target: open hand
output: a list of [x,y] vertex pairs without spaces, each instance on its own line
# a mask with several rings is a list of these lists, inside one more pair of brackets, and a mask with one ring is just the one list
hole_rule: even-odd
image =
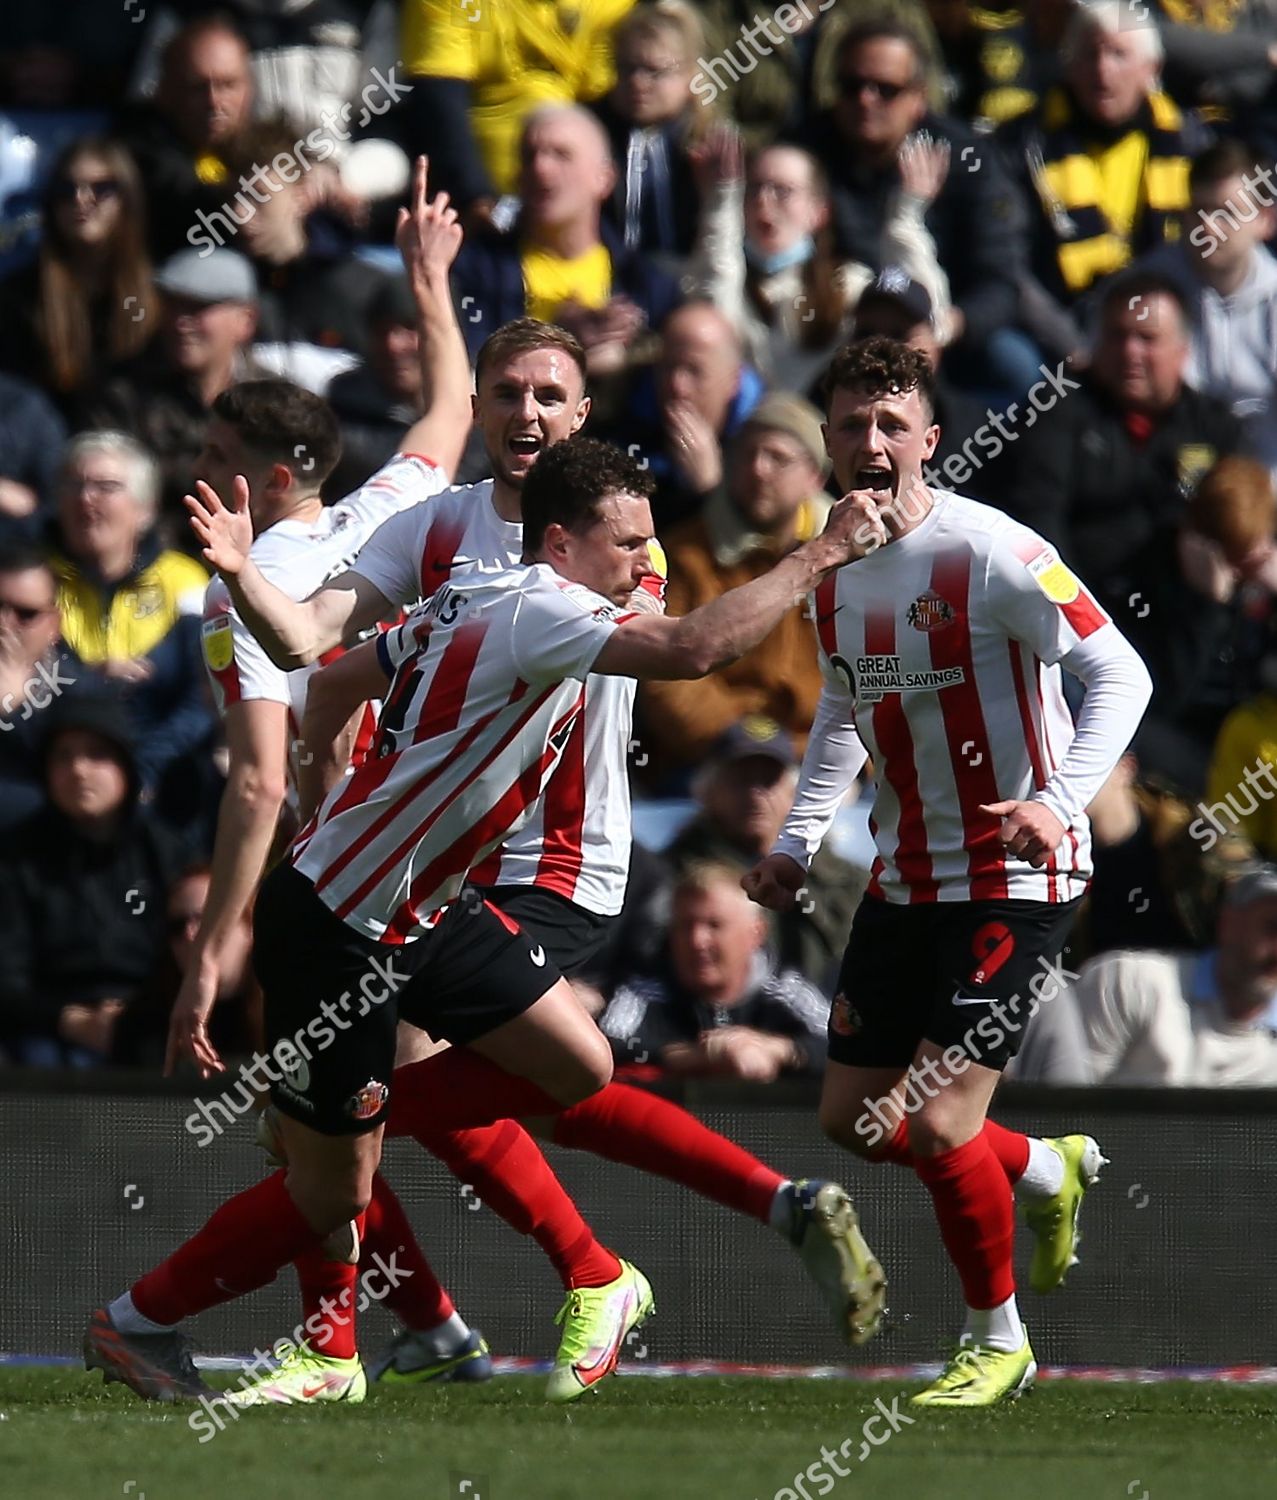
[[226,578],[239,574],[247,560],[253,541],[253,528],[249,508],[249,485],[244,475],[236,475],[233,484],[232,506],[225,506],[215,490],[203,480],[196,481],[196,495],[184,495],[184,503],[190,513],[190,525],[201,545],[203,559]]

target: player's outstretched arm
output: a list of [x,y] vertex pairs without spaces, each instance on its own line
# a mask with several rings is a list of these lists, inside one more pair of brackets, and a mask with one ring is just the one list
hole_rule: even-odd
[[654,680],[675,680],[702,677],[731,663],[763,640],[788,612],[832,570],[877,548],[886,537],[876,503],[869,494],[850,495],[837,502],[831,511],[825,532],[793,551],[766,574],[677,619],[644,615],[625,621],[602,648],[593,666],[595,672]]
[[400,209],[395,239],[405,267],[417,307],[420,359],[423,378],[423,415],[406,433],[397,451],[428,455],[450,476],[456,473],[471,425],[469,357],[451,297],[449,274],[463,240],[460,221],[445,192],[428,201],[428,161],[423,155],[415,165],[411,208]]
[[230,761],[227,783],[219,805],[209,889],[191,959],[171,1014],[164,1072],[171,1075],[181,1057],[190,1057],[204,1078],[225,1068],[208,1036],[207,1023],[216,1002],[225,947],[234,936],[263,873],[286,793],[287,739],[287,706],[280,702],[258,699],[232,704],[225,713],[225,729]]
[[196,482],[196,493],[184,496],[192,529],[201,543],[203,559],[221,575],[241,617],[278,669],[289,671],[312,664],[324,653],[377,622],[390,612],[389,601],[370,581],[352,572],[343,573],[300,602],[293,600],[264,576],[249,555],[253,540],[247,480],[237,474],[230,506],[203,480]]
[[383,696],[389,677],[378,650],[379,641],[371,640],[353,648],[310,677],[301,731],[298,764],[299,817],[305,825],[346,771],[365,704]]

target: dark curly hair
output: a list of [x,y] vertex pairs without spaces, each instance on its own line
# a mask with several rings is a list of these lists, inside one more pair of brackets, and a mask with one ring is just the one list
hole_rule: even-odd
[[648,499],[655,488],[650,474],[625,453],[609,443],[577,435],[550,446],[540,456],[526,478],[520,493],[525,553],[530,554],[541,548],[548,525],[557,524],[570,531],[581,531],[597,517],[599,503],[608,496],[622,493]]
[[265,459],[289,467],[299,482],[318,488],[335,468],[341,453],[341,436],[335,416],[322,398],[288,380],[272,378],[238,382],[220,393],[211,405],[214,415],[229,425],[244,444]]
[[931,366],[923,354],[901,341],[883,336],[874,336],[845,345],[833,357],[824,378],[824,394],[827,412],[836,389],[845,388],[866,396],[906,395],[916,388],[929,414],[933,416],[935,408],[935,379]]

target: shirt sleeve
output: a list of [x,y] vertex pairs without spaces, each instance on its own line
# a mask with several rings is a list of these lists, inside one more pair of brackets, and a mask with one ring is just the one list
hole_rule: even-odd
[[420,570],[432,518],[429,506],[414,505],[391,516],[376,528],[350,565],[350,570],[367,580],[394,606],[414,605],[424,594]]
[[428,608],[424,606],[414,611],[404,620],[380,633],[377,638],[377,652],[380,663],[388,678],[393,678],[402,664],[421,650],[424,637],[424,630],[428,630],[432,616]]
[[1028,644],[1044,662],[1054,665],[1084,640],[1101,631],[1119,634],[1109,616],[1049,544],[1026,528],[1017,530],[1011,537],[996,539],[988,560],[988,600],[993,616],[1009,635]]
[[552,585],[531,589],[520,597],[512,625],[512,651],[519,674],[532,685],[548,684],[572,678],[585,681],[597,656],[618,625],[633,615],[617,611],[611,604],[584,587],[574,584],[562,587]]
[[822,650],[819,657],[826,679],[817,706],[792,806],[772,852],[788,855],[806,870],[823,842],[849,790],[869,755],[855,728],[853,699],[829,665]]
[[227,600],[224,607],[208,609],[201,627],[201,649],[219,716],[224,716],[233,704],[243,701],[263,700],[291,705],[288,674],[275,665]]

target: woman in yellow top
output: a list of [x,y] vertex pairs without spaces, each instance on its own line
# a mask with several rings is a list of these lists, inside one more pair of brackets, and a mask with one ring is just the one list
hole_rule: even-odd
[[208,573],[187,555],[162,548],[153,530],[159,491],[159,469],[150,454],[127,434],[101,431],[82,434],[68,445],[58,490],[58,522],[53,559],[63,640],[84,665],[125,683],[143,782],[150,786],[170,763],[207,740],[214,723],[205,693],[199,631]]

